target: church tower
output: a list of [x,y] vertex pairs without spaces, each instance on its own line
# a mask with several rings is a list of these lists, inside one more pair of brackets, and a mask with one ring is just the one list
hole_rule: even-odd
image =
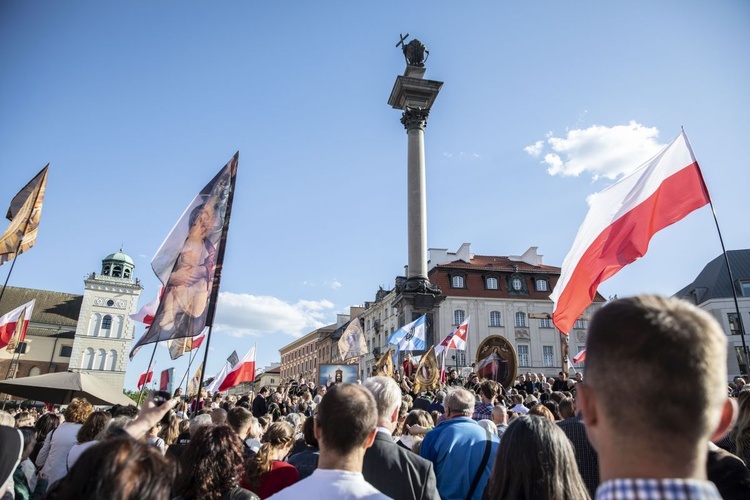
[[100,274],[92,272],[84,282],[85,287],[73,345],[69,367],[70,371],[84,371],[96,376],[103,381],[119,389],[123,387],[129,352],[134,334],[134,325],[130,315],[135,313],[142,287],[139,280],[134,278],[134,261],[121,250],[107,256],[102,262],[102,269]]

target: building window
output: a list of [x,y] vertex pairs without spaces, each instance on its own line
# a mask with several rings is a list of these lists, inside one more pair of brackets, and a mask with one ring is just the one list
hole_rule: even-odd
[[539,327],[542,328],[552,328],[551,318],[541,318],[540,320]]
[[452,276],[452,278],[451,282],[452,288],[465,288],[465,281],[464,276]]
[[518,362],[520,367],[530,367],[529,350],[529,346],[524,344],[517,345]]
[[527,327],[526,318],[526,314],[522,312],[517,312],[515,315],[515,326],[518,327]]
[[491,290],[497,290],[498,288],[498,279],[495,277],[488,277],[485,282],[486,284],[486,289]]
[[458,309],[453,311],[455,312],[453,313],[454,317],[454,325],[459,325],[464,322],[465,318],[465,311],[463,310]]
[[587,327],[587,321],[582,319],[579,319],[575,321],[574,325],[574,329],[584,329],[584,331]]
[[456,350],[454,355],[455,359],[456,366],[457,366],[461,367],[466,366],[466,352],[462,350]]
[[60,357],[71,357],[72,351],[72,346],[70,346],[62,345],[60,351]]
[[740,283],[742,294],[745,297],[750,297],[750,281],[742,281]]
[[99,349],[96,353],[94,361],[93,369],[98,370],[105,370],[105,364],[106,354],[104,349]]
[[108,330],[111,329],[112,321],[112,317],[109,315],[105,315],[102,320],[102,324],[101,328],[104,330]]
[[491,311],[490,314],[490,321],[489,326],[493,327],[497,327],[502,326],[501,323],[501,313],[498,311]]
[[541,292],[545,292],[548,291],[548,284],[547,280],[543,279],[536,279],[536,290]]
[[739,323],[739,319],[737,313],[727,313],[730,330],[730,335],[739,335],[741,330]]
[[543,346],[543,361],[545,367],[554,367],[554,351],[553,346]]
[[41,374],[40,368],[36,366],[33,366],[29,371],[28,377],[29,376],[36,376]]
[[[746,363],[746,356],[743,356],[742,346],[735,346],[735,351],[738,363],[740,373],[748,373],[748,367]],[[746,355],[750,355],[750,347],[746,350]]]
[[110,371],[115,371],[117,360],[117,354],[115,350],[110,350],[107,354],[104,369]]

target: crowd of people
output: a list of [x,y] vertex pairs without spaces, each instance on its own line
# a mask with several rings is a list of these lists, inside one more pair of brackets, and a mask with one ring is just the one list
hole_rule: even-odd
[[519,375],[514,386],[506,388],[471,373],[464,380],[452,369],[443,385],[415,394],[408,378],[373,376],[360,383],[319,386],[301,379],[240,397],[205,393],[196,398],[175,397],[161,404],[150,395],[139,410],[135,405],[96,409],[84,399],[74,399],[63,410],[29,407],[0,413],[0,499],[324,499],[631,499],[750,499],[750,384],[740,376],[727,383],[725,334],[710,315],[685,302],[650,295],[612,301],[595,314],[588,329],[586,375],[547,377],[539,372]]

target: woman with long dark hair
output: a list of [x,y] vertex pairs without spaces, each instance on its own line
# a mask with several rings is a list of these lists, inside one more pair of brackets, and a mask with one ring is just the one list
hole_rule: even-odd
[[553,422],[547,418],[536,416],[520,416],[509,425],[500,442],[497,453],[494,468],[484,494],[484,499],[497,500],[582,500],[591,498],[579,473],[571,443],[561,429]]
[[36,442],[29,458],[33,462],[35,462],[39,453],[43,446],[47,435],[56,429],[60,423],[60,417],[54,413],[48,412],[41,416],[37,421],[35,427],[37,434]]
[[199,428],[191,437],[190,442],[182,458],[182,470],[175,484],[175,490],[182,500],[215,500],[226,499],[241,500],[258,498],[250,492],[238,486],[243,470],[243,452],[240,439],[228,425],[207,425]]
[[276,422],[271,425],[263,436],[261,446],[256,455],[248,460],[245,466],[246,472],[244,485],[251,491],[257,493],[260,498],[266,498],[297,482],[299,478],[299,473],[295,467],[283,461],[290,451],[295,441],[295,435],[294,430],[288,422]]

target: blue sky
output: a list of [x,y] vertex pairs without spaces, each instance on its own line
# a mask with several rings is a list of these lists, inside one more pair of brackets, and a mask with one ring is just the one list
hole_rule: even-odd
[[[233,348],[241,355],[257,341],[259,366],[277,360],[279,347],[373,297],[378,286],[391,287],[406,262],[406,133],[387,101],[396,76],[404,71],[403,55],[395,47],[399,33],[409,33],[429,46],[426,77],[445,82],[431,113],[426,132],[429,246],[454,250],[467,241],[475,254],[517,255],[536,245],[548,264],[560,266],[587,211],[586,196],[607,186],[617,174],[639,165],[646,153],[671,141],[684,126],[707,181],[729,249],[750,247],[746,210],[750,171],[744,150],[750,131],[749,3],[743,2],[632,1],[628,2],[246,2],[115,2],[69,1],[1,2],[0,7],[0,201],[1,207],[48,162],[52,165],[37,246],[19,258],[9,284],[81,294],[84,274],[100,269],[101,258],[121,247],[136,261],[136,273],[145,287],[140,303],[153,299],[159,286],[149,261],[188,203],[238,149],[240,153],[238,180],[208,373],[216,373]],[[708,207],[654,237],[648,255],[599,287],[604,296],[646,292],[673,293],[689,282],[721,250]],[[129,366],[126,385],[132,386],[149,361],[144,349]],[[187,359],[170,362],[165,348],[157,353],[157,370],[173,366],[181,377]]]

